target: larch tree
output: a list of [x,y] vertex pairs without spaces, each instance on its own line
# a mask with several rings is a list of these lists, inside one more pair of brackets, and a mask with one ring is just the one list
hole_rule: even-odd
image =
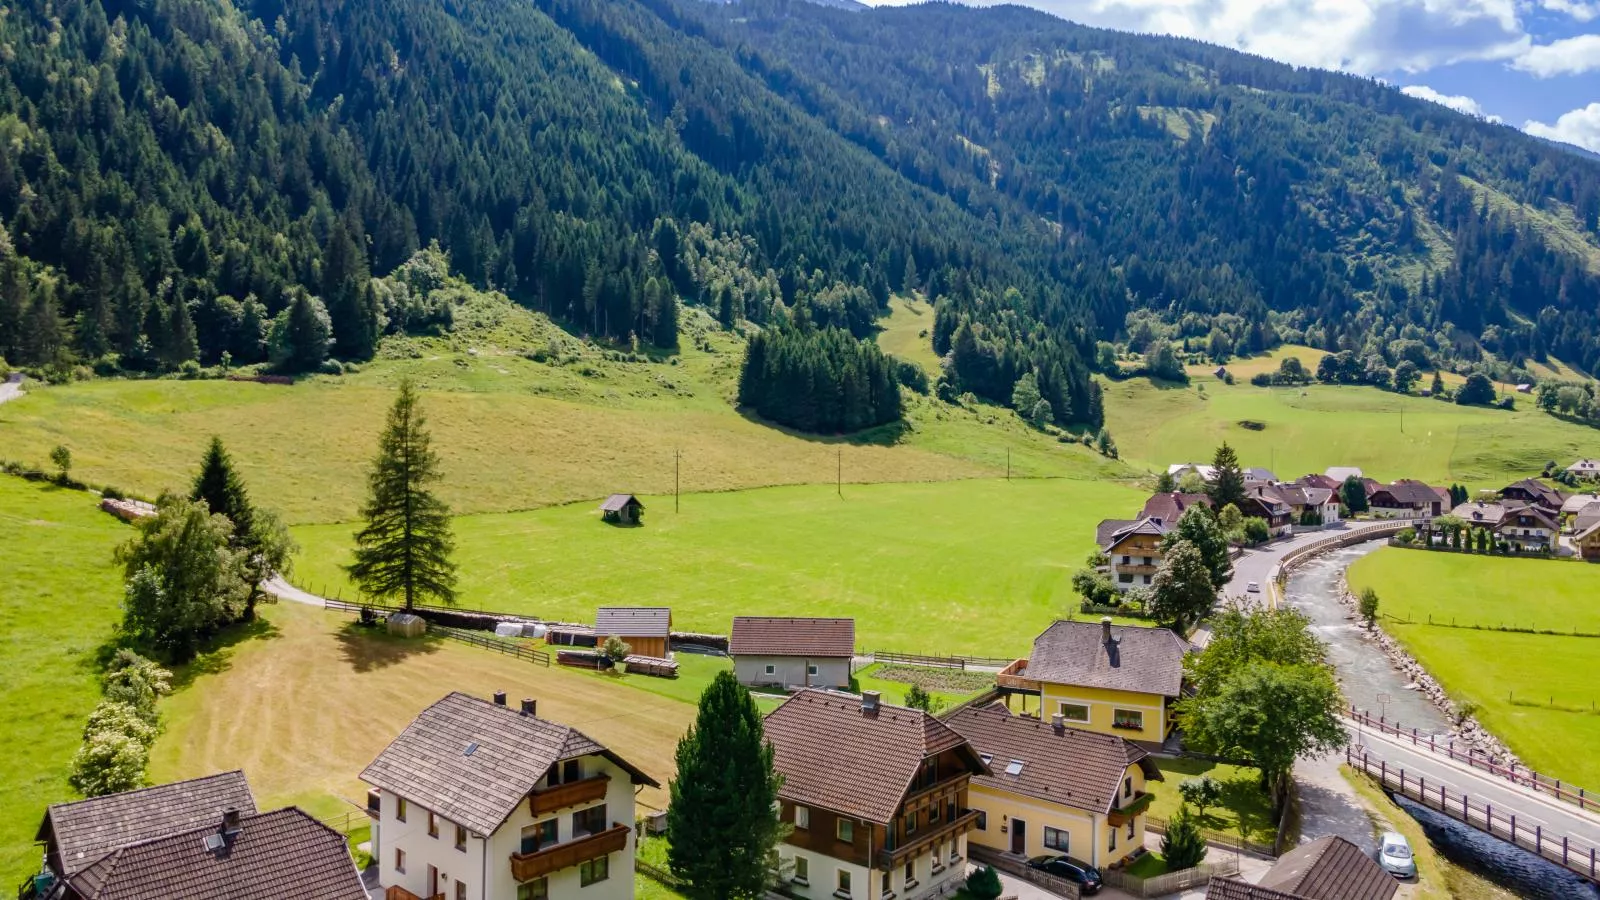
[[355,561],[345,568],[364,594],[377,599],[402,598],[405,609],[412,609],[419,600],[433,599],[448,605],[455,602],[456,567],[451,557],[455,548],[448,507],[429,487],[441,479],[437,454],[433,452],[416,391],[409,378],[401,382],[398,396],[391,409],[369,477],[369,497],[361,512],[367,524],[356,535]]
[[777,870],[776,846],[784,834],[775,812],[781,779],[774,770],[774,750],[765,741],[762,715],[749,693],[730,672],[720,672],[701,696],[696,722],[679,742],[676,753],[677,777],[671,782],[667,832],[669,841],[668,860],[672,873],[683,882],[683,892],[693,900],[748,900],[765,896]]

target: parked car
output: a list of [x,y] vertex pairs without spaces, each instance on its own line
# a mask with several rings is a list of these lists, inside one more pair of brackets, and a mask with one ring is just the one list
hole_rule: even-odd
[[1260,585],[1255,582],[1248,582],[1246,588],[1247,592],[1260,592]]
[[1079,885],[1081,894],[1090,895],[1097,893],[1103,885],[1102,875],[1098,869],[1088,863],[1063,855],[1045,855],[1032,858],[1028,861],[1029,867],[1073,882]]
[[1381,835],[1377,861],[1382,868],[1397,878],[1403,879],[1416,877],[1417,871],[1411,848],[1406,838],[1397,832],[1389,831]]

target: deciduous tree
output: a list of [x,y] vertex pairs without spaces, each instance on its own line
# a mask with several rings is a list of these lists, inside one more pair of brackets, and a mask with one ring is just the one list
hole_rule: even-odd
[[249,592],[244,556],[231,545],[233,525],[225,516],[211,514],[204,504],[167,496],[160,502],[156,516],[141,521],[139,535],[117,551],[128,575],[122,630],[136,644],[150,649],[176,663],[191,659],[201,638],[240,615]]
[[1200,553],[1209,575],[1214,590],[1220,590],[1232,576],[1233,569],[1227,534],[1208,508],[1201,504],[1195,504],[1184,511],[1175,528],[1162,537],[1163,554],[1169,552],[1171,547],[1180,541],[1186,541],[1195,547]]
[[1150,612],[1156,619],[1182,633],[1207,613],[1216,600],[1216,591],[1201,551],[1192,543],[1181,539],[1164,548],[1162,562],[1153,579]]

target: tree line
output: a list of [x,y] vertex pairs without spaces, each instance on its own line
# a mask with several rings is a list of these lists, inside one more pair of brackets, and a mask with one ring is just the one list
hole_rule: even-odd
[[835,433],[852,432],[898,420],[903,412],[895,362],[872,342],[860,341],[838,328],[821,329],[790,327],[758,332],[749,338],[739,381],[738,402],[766,419],[805,431]]

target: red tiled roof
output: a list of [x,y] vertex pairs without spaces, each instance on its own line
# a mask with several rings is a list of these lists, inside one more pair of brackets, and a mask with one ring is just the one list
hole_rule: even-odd
[[[1099,814],[1107,813],[1115,802],[1127,769],[1147,756],[1145,751],[1119,737],[1069,728],[1057,733],[1052,724],[1035,719],[1014,716],[1004,709],[966,707],[951,714],[945,721],[967,739],[979,753],[991,757],[991,774],[975,778],[977,784]],[[1008,760],[1023,763],[1017,775],[1008,775],[1004,770]]]
[[799,656],[819,658],[851,658],[855,651],[855,624],[852,618],[759,617],[742,616],[733,618],[728,652],[733,656]]

